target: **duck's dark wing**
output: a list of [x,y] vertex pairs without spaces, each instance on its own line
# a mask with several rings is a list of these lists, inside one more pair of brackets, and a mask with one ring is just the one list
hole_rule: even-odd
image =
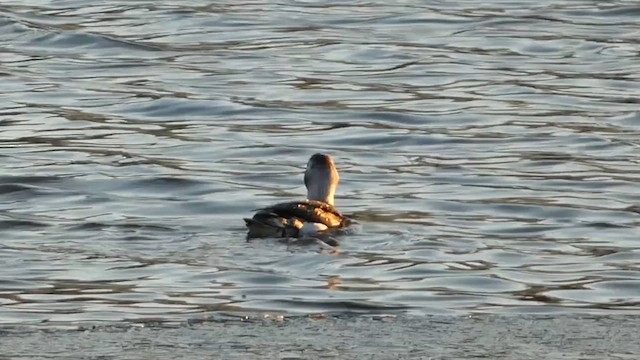
[[247,238],[282,237],[297,237],[303,225],[300,221],[294,218],[284,218],[274,213],[265,211],[258,211],[251,219],[248,218],[244,218],[248,231]]
[[320,201],[310,200],[305,201],[280,203],[266,208],[260,209],[256,215],[264,212],[278,215],[280,217],[288,219],[292,218],[296,218],[304,222],[308,222],[321,223],[330,228],[348,226],[349,220],[343,216],[331,205]]

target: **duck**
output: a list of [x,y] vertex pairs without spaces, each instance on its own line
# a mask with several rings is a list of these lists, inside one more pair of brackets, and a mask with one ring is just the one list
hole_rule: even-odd
[[350,220],[336,209],[334,202],[335,193],[340,179],[338,171],[331,156],[317,152],[311,156],[307,163],[304,175],[304,183],[307,190],[307,196],[305,200],[280,203],[256,210],[252,218],[244,218],[245,224],[248,230],[247,239],[276,237],[274,238],[296,238],[319,235],[334,229],[344,228],[350,225]]

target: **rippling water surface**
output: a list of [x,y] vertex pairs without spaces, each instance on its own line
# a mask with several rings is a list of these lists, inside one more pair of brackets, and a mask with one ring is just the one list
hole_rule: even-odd
[[[377,1],[168,1],[8,0],[0,8],[0,322],[81,321],[193,318],[217,312],[271,311],[292,314],[363,312],[456,313],[573,312],[632,312],[640,305],[640,87],[639,6],[636,1]],[[246,242],[242,218],[264,205],[303,197],[302,171],[309,156],[317,150],[333,154],[342,176],[336,205],[359,222],[332,248],[318,244],[288,245],[272,240]]]

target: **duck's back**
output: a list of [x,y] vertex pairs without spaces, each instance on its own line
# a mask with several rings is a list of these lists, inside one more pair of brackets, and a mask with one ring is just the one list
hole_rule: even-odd
[[306,200],[304,201],[279,203],[269,207],[259,209],[252,219],[244,219],[249,230],[248,238],[261,237],[296,237],[301,235],[301,230],[309,224],[313,224],[314,228],[337,228],[344,227],[349,225],[349,219],[340,214],[335,207],[325,202],[313,200]]

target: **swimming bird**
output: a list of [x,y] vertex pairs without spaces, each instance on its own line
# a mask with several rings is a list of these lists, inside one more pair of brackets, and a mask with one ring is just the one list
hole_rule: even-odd
[[331,156],[317,153],[309,158],[304,175],[304,182],[307,189],[307,199],[303,201],[285,202],[257,210],[256,214],[251,219],[244,218],[248,231],[247,238],[282,237],[301,237],[319,234],[328,230],[346,227],[350,224],[350,220],[339,212],[334,205],[334,197],[339,181],[339,174]]

